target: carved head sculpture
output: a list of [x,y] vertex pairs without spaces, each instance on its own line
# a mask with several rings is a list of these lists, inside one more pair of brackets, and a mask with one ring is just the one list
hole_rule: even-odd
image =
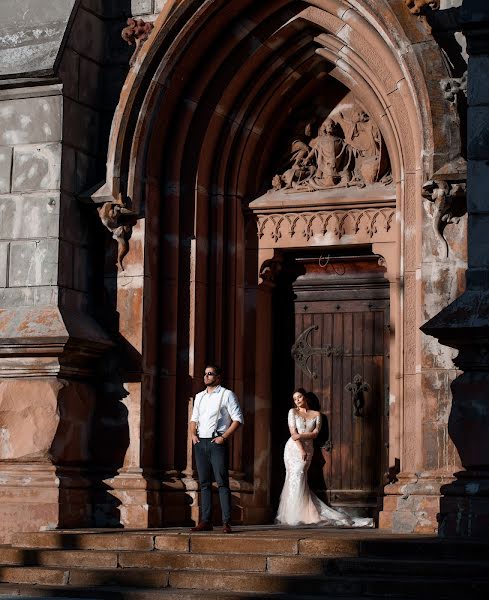
[[333,135],[335,134],[336,124],[331,118],[327,118],[322,124],[319,129],[319,134],[322,135],[326,134],[327,135]]

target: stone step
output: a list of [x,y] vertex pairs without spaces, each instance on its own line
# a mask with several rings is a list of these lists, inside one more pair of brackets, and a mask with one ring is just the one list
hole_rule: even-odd
[[10,546],[27,550],[52,549],[121,551],[126,550],[141,551],[158,550],[181,553],[188,552],[201,554],[205,553],[226,554],[258,554],[321,556],[358,556],[360,552],[361,540],[344,536],[303,537],[299,534],[279,535],[249,535],[242,533],[227,535],[216,533],[206,533],[192,534],[179,532],[171,533],[136,533],[125,531],[90,533],[57,531],[49,532],[24,533],[15,535]]
[[425,559],[435,559],[476,560],[481,561],[489,559],[489,542],[466,540],[446,540],[434,538],[427,539],[389,540],[363,540],[359,545],[359,555],[363,556],[408,559],[421,556]]
[[[57,586],[37,585],[33,586],[23,585],[0,584],[0,599],[19,600],[32,600],[40,598],[47,600],[156,600],[162,598],[166,600],[241,600],[245,599],[256,600],[263,600],[263,594],[232,592],[222,592],[199,590],[177,590],[168,588],[160,589],[154,589],[119,587],[115,586],[90,588],[85,587],[81,588],[72,586]],[[343,600],[362,600],[358,598],[340,599]],[[275,594],[269,599],[278,598]]]
[[[265,596],[261,593],[231,592],[179,589],[168,588],[155,590],[139,588],[130,588],[114,587],[80,588],[61,586],[33,586],[0,584],[0,599],[5,600],[35,600],[39,598],[46,600],[156,600],[162,599],[167,600],[243,600],[247,599],[254,600],[262,600],[266,598],[270,600],[317,600],[317,596],[281,594],[269,594]],[[362,596],[343,596],[329,596],[327,600],[365,600]],[[369,600],[381,600],[370,595]]]
[[487,561],[453,560],[443,560],[425,559],[421,556],[414,559],[391,559],[377,558],[335,559],[323,561],[324,568],[323,573],[330,574],[358,576],[388,574],[392,576],[408,576],[438,578],[444,578],[456,575],[458,579],[467,578],[489,578],[488,565]]
[[1,567],[0,572],[0,583],[58,586],[63,590],[91,589],[123,586],[128,589],[143,588],[162,591],[162,588],[185,591],[188,597],[204,590],[221,594],[250,593],[267,598],[272,594],[300,598],[307,596],[315,597],[343,597],[362,596],[415,598],[419,600],[423,598],[469,598],[473,600],[486,599],[489,595],[489,578],[472,577],[467,579],[448,577],[398,577],[386,572],[382,575],[343,576],[291,575],[280,575],[271,573],[239,572],[230,573],[207,570],[185,570],[171,571],[160,569],[101,569],[26,567]]

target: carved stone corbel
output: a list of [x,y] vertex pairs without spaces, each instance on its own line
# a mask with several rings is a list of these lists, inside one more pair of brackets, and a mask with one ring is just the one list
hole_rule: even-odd
[[448,181],[439,179],[435,179],[424,183],[422,196],[435,203],[436,208],[435,219],[435,228],[438,234],[443,241],[446,247],[446,255],[449,256],[449,246],[443,232],[448,224],[458,224],[461,217],[465,215],[467,211],[466,198],[466,183],[463,181]]
[[263,282],[272,283],[272,284],[276,283],[276,279],[283,267],[283,262],[284,258],[282,252],[277,252],[275,256],[272,258],[264,261],[260,269],[259,276]]
[[130,59],[129,64],[132,68],[134,64],[142,46],[149,36],[154,27],[153,22],[146,22],[141,19],[127,18],[127,26],[121,31],[121,37],[130,45],[135,45],[135,49]]
[[439,9],[440,5],[440,0],[404,0],[411,13],[416,14],[421,14],[424,9],[430,8],[433,10]]
[[118,248],[117,257],[117,266],[124,272],[123,261],[129,250],[129,240],[132,234],[132,229],[137,221],[137,217],[136,213],[127,208],[125,204],[120,200],[112,202],[105,202],[101,207],[97,208],[100,218],[103,224],[112,234],[113,239],[117,241]]

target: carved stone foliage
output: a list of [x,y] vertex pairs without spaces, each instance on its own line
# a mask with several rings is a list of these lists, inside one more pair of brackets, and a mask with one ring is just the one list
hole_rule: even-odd
[[411,13],[416,14],[420,14],[423,9],[430,8],[434,10],[439,9],[440,5],[440,0],[404,0],[409,9]]
[[367,113],[357,104],[336,108],[319,126],[315,135],[311,135],[312,129],[310,123],[306,128],[303,139],[296,139],[292,141],[289,155],[285,163],[286,168],[272,178],[272,190],[281,190],[288,193],[321,190],[331,188],[354,186],[362,187],[381,181],[387,184],[392,182],[389,172],[389,162],[379,129]]
[[443,241],[446,247],[447,258],[450,250],[448,244],[443,232],[448,224],[458,224],[461,217],[465,215],[467,211],[466,198],[466,183],[462,181],[458,182],[453,182],[442,180],[431,180],[423,185],[423,196],[434,203],[436,207],[435,220],[435,228],[438,234]]
[[258,216],[258,234],[261,239],[267,235],[276,243],[283,237],[291,238],[297,235],[303,237],[308,241],[316,235],[325,236],[332,233],[338,240],[345,236],[355,236],[370,239],[374,238],[376,234],[387,232],[391,229],[395,213],[395,208],[367,208],[361,209],[292,213],[268,214]]
[[142,46],[149,36],[154,26],[152,22],[146,22],[141,19],[128,18],[126,27],[121,31],[121,37],[130,45],[135,45],[135,49],[129,61],[130,66],[134,66],[133,65]]
[[123,260],[129,250],[129,240],[132,234],[132,229],[137,221],[137,215],[129,209],[121,202],[105,202],[102,206],[97,209],[101,220],[104,225],[112,234],[113,239],[117,241],[118,248],[117,257],[117,265],[123,272]]

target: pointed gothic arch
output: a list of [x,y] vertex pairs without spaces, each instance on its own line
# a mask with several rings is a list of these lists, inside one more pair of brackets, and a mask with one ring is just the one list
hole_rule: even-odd
[[[441,53],[428,32],[413,31],[408,9],[402,6],[398,15],[387,1],[381,12],[366,0],[269,1],[182,0],[166,4],[128,77],[113,121],[107,168],[107,181],[113,196],[127,198],[141,217],[134,233],[126,270],[118,276],[119,312],[134,346],[143,350],[143,374],[141,386],[133,386],[128,404],[135,414],[131,448],[115,489],[123,489],[129,473],[140,472],[139,489],[144,490],[165,471],[162,500],[164,522],[182,522],[179,496],[194,495],[192,516],[197,517],[198,505],[186,435],[187,403],[200,384],[200,368],[210,356],[224,363],[228,381],[242,399],[248,423],[233,445],[233,484],[241,517],[250,523],[270,519],[269,489],[269,432],[271,384],[266,336],[271,311],[266,281],[260,283],[257,274],[264,262],[275,257],[270,247],[261,248],[252,227],[246,227],[248,203],[258,196],[270,171],[273,152],[290,111],[315,94],[325,80],[334,80],[355,94],[380,129],[389,154],[396,191],[395,237],[377,243],[373,249],[385,258],[391,290],[391,367],[389,445],[390,463],[400,459],[402,471],[413,471],[423,466],[422,444],[405,443],[418,436],[419,414],[416,395],[421,340],[415,324],[421,324],[421,283],[416,275],[420,260],[421,189],[427,175],[449,160],[448,151],[459,131],[442,123],[443,102],[438,80],[446,74]],[[140,304],[127,304],[128,286]],[[152,495],[156,521],[162,518]],[[128,524],[137,524],[139,516],[128,516]],[[138,505],[136,494],[129,504]],[[423,55],[431,66],[426,70]]]

